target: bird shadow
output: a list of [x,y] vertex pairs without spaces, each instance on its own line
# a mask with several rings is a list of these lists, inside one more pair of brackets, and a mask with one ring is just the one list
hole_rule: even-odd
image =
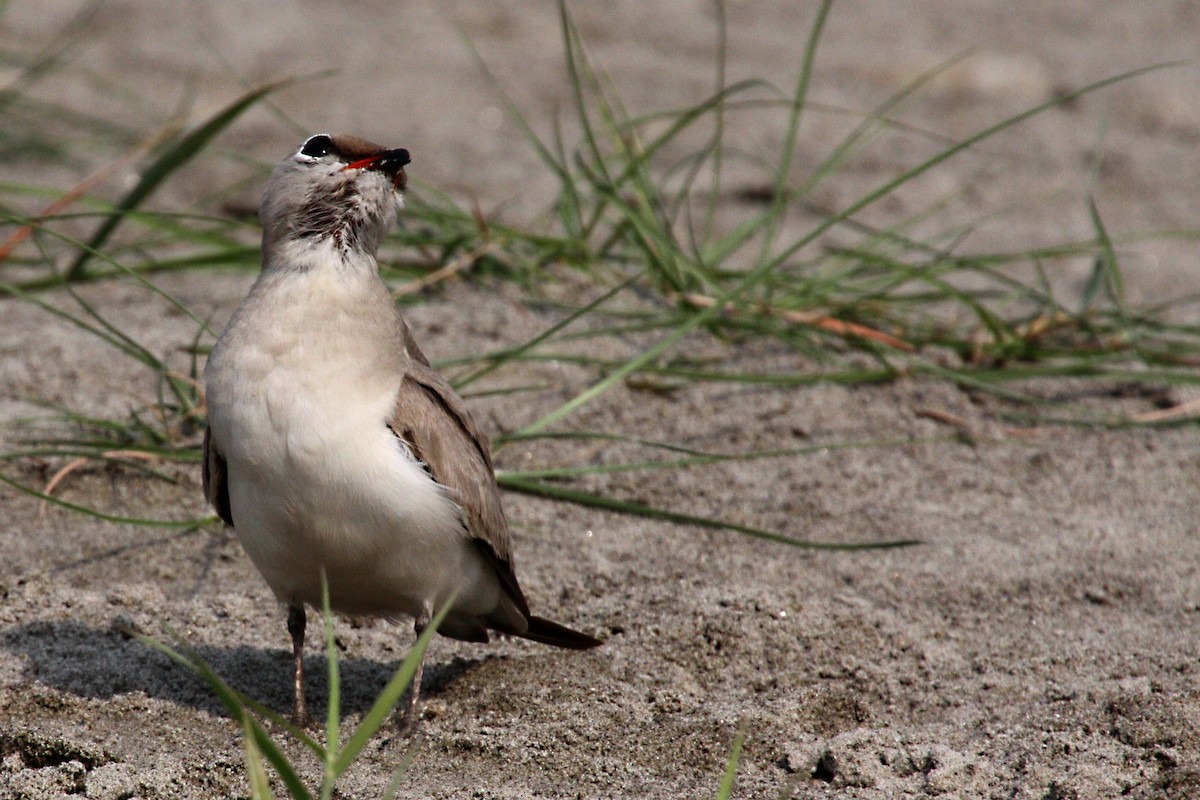
[[[131,636],[119,617],[105,630],[74,621],[35,621],[19,624],[0,631],[0,648],[26,656],[25,678],[78,697],[101,700],[136,692],[222,717],[228,713],[206,680],[162,653]],[[291,709],[292,661],[291,651],[244,646],[220,647],[201,645],[192,648],[229,686],[283,715]],[[369,709],[401,663],[339,656],[342,713],[361,713]],[[445,664],[426,663],[422,698],[436,697],[494,655],[478,659],[466,659],[456,656]],[[328,694],[328,660],[323,652],[305,655],[306,686],[312,712],[318,720],[324,716]]]

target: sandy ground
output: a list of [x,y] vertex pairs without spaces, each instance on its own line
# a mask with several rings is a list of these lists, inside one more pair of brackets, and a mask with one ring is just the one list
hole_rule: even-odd
[[[590,489],[829,542],[920,538],[919,548],[859,553],[797,551],[761,541],[507,495],[521,577],[535,609],[607,639],[603,649],[576,655],[511,641],[484,647],[437,641],[432,650],[423,737],[400,797],[712,797],[739,726],[748,734],[735,797],[1183,798],[1200,796],[1198,457],[1196,429],[1094,430],[1003,421],[1010,405],[941,384],[903,381],[889,386],[778,388],[687,386],[665,397],[622,387],[596,400],[569,424],[720,450],[814,445],[812,453],[792,458],[590,480]],[[288,642],[282,614],[229,531],[177,532],[94,522],[0,489],[0,798],[208,798],[246,795],[239,732],[201,681],[121,633],[130,624],[156,634],[173,625],[235,686],[281,710],[288,706]],[[40,96],[154,127],[192,90],[198,118],[236,97],[242,84],[336,67],[340,74],[283,91],[276,106],[307,130],[347,130],[412,149],[417,182],[479,201],[487,212],[518,220],[544,206],[552,187],[504,117],[455,32],[456,20],[540,131],[570,102],[551,4],[318,3],[116,2],[101,4],[63,70],[37,86]],[[869,110],[925,69],[972,46],[979,49],[899,115],[922,130],[958,137],[1070,88],[1133,67],[1194,55],[1200,8],[1192,2],[971,2],[836,6],[820,52],[813,97],[829,105]],[[1200,86],[1194,65],[1148,76],[1054,111],[954,162],[872,213],[894,219],[957,191],[937,226],[986,217],[962,247],[1016,249],[1091,235],[1084,199],[1091,192],[1112,232],[1195,227]],[[674,107],[702,98],[712,82],[713,6],[705,1],[579,5],[579,27],[635,112]],[[92,338],[24,304],[0,300],[0,421],[31,414],[36,398],[108,415],[153,398],[153,381]],[[410,322],[435,359],[521,341],[555,320],[506,285],[464,281],[447,286],[410,312]],[[730,79],[758,76],[788,85],[809,21],[794,2],[729,4]],[[212,153],[153,200],[160,208],[189,203],[254,172],[229,152],[273,162],[300,138],[286,121],[264,109],[250,113]],[[64,500],[101,504],[115,513],[176,519],[203,513],[198,470],[181,470],[177,487],[123,473],[83,471],[62,489]],[[348,717],[361,716],[410,644],[407,627],[339,621]],[[542,395],[480,397],[470,403],[489,431],[517,429],[598,377],[588,370],[549,364],[506,372],[496,384],[550,383]],[[1166,297],[1197,292],[1196,243],[1160,241],[1121,247],[1134,297]],[[124,283],[86,287],[88,300],[166,353],[192,339],[192,324]],[[819,190],[822,202],[843,204],[939,146],[916,134],[880,140]],[[1041,413],[1107,416],[1150,410],[1180,396],[1153,386],[1099,387],[1063,383],[1026,387],[1055,401]],[[10,3],[0,21],[0,36],[11,51],[49,46],[79,4],[65,0]],[[177,276],[162,283],[201,315],[224,321],[252,276]],[[409,743],[391,732],[376,739],[341,788],[341,797],[378,797]],[[105,161],[65,125],[49,137],[78,144],[71,159],[10,165],[12,178],[68,187]],[[752,187],[763,179],[752,161],[783,141],[779,121],[750,115],[730,121],[748,157],[731,165],[731,186]],[[502,450],[500,467],[616,461],[620,449],[540,445]],[[822,369],[771,344],[727,346],[696,340],[688,345],[771,369]],[[855,120],[813,112],[803,132],[799,161],[814,164]],[[312,650],[310,695],[324,712],[324,660]],[[1055,278],[1070,292],[1087,265],[1062,264]],[[5,467],[5,473],[36,483],[51,465]],[[927,416],[928,409],[963,418],[969,438]],[[900,439],[905,445],[844,449],[846,443]],[[643,342],[615,339],[604,346],[618,356]],[[1,428],[0,445],[12,448],[20,431]]]

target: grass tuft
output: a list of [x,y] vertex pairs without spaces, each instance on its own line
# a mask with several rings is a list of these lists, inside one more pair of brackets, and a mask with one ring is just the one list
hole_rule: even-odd
[[[820,381],[877,382],[912,375],[947,380],[1026,406],[1038,401],[1020,385],[1065,377],[1194,385],[1200,357],[1200,327],[1177,324],[1176,308],[1134,309],[1126,298],[1118,253],[1127,242],[1111,237],[1094,203],[1089,206],[1095,236],[1088,240],[1016,252],[963,254],[943,242],[914,239],[909,231],[922,213],[882,228],[862,222],[858,215],[919,177],[1015,125],[1077,98],[1173,65],[1154,65],[1105,78],[982,128],[959,141],[942,141],[936,153],[837,209],[814,209],[810,193],[881,136],[903,126],[889,116],[957,58],[926,73],[871,111],[806,174],[799,174],[794,156],[817,78],[817,50],[832,3],[822,2],[798,56],[797,78],[789,90],[756,79],[726,84],[724,14],[718,14],[713,93],[688,107],[631,117],[603,69],[594,63],[565,3],[559,2],[559,21],[580,141],[571,149],[556,126],[552,141],[543,141],[473,48],[464,40],[513,122],[559,185],[543,227],[504,225],[425,186],[412,198],[404,225],[390,244],[385,274],[417,277],[397,294],[410,303],[435,284],[478,269],[533,287],[555,280],[565,266],[592,277],[597,291],[529,340],[455,362],[459,390],[497,373],[541,360],[585,364],[602,376],[499,443],[570,432],[581,409],[612,390],[636,386],[666,391],[709,382],[799,386]],[[14,230],[0,252],[0,292],[77,326],[150,371],[155,397],[122,420],[95,420],[67,411],[58,416],[68,432],[29,434],[0,463],[31,457],[63,459],[64,480],[81,461],[138,468],[195,462],[203,416],[198,365],[214,332],[151,279],[156,272],[249,267],[257,261],[250,221],[147,209],[152,192],[194,159],[209,158],[216,136],[288,81],[251,89],[184,134],[174,122],[140,141],[124,131],[113,143],[135,142],[114,165],[154,153],[136,185],[110,205],[92,192],[102,181],[90,179],[62,196],[45,187],[0,184],[0,218]],[[73,287],[94,280],[133,280],[156,300],[190,317],[196,331],[186,365],[173,365],[106,316]],[[723,528],[784,543],[821,546],[790,535],[592,494],[571,483],[604,470],[696,468],[697,459],[642,459],[616,465],[500,475],[504,488],[653,518]],[[786,144],[765,171],[764,206],[733,223],[720,223],[716,209],[731,190],[722,184],[723,163],[741,155],[724,140],[730,116],[748,113],[780,116]],[[721,364],[695,364],[672,354],[695,335],[738,340],[766,338],[828,363],[830,349],[864,355],[874,366],[835,364],[816,372],[746,372]],[[1078,299],[1060,299],[1047,275],[1048,263],[1085,257],[1093,260],[1091,275]],[[51,52],[32,57],[25,82],[3,99],[16,110],[29,105],[37,79],[61,65]],[[622,361],[597,359],[588,343],[615,333],[640,336],[645,347]],[[14,201],[31,196],[57,198],[34,217],[14,212]],[[706,128],[699,149],[665,160]],[[82,508],[22,484],[25,490],[73,511]],[[64,231],[93,220],[96,229],[82,240]],[[705,464],[764,455],[734,453],[703,459]],[[785,239],[797,219],[813,219],[806,230]],[[1162,424],[1159,418],[1132,418],[1119,424]],[[63,252],[75,252],[66,270],[55,270]],[[20,256],[31,236],[38,256]],[[831,230],[840,233],[836,247],[822,242]],[[95,509],[97,518],[125,518]],[[494,391],[535,391],[526,385]]]
[[[718,14],[715,83],[712,94],[682,109],[631,117],[607,74],[592,59],[565,3],[557,5],[579,142],[569,148],[559,127],[547,143],[509,98],[468,39],[466,44],[509,115],[559,187],[547,224],[540,228],[503,225],[424,186],[390,247],[402,255],[384,265],[387,272],[422,276],[399,293],[410,303],[431,286],[471,270],[488,270],[531,286],[553,281],[563,266],[584,271],[598,286],[592,300],[570,309],[534,338],[460,363],[459,389],[505,369],[541,359],[585,364],[601,371],[601,377],[528,424],[511,439],[571,430],[580,409],[616,388],[670,388],[712,382],[800,385],[817,381],[871,382],[915,375],[947,380],[1024,405],[1035,398],[1010,384],[1065,377],[1195,384],[1200,354],[1200,328],[1173,323],[1175,308],[1136,309],[1127,302],[1116,241],[1093,203],[1089,207],[1095,235],[1086,241],[1012,253],[961,254],[943,243],[911,238],[912,217],[884,229],[861,222],[860,213],[949,160],[1054,107],[1173,64],[1154,65],[1105,78],[984,127],[959,141],[943,142],[937,152],[837,209],[815,209],[809,201],[813,189],[899,124],[889,116],[950,63],[923,74],[872,111],[804,176],[793,161],[817,68],[817,51],[832,2],[819,5],[799,55],[795,83],[786,91],[758,79],[726,84],[724,13]],[[65,413],[76,434],[30,439],[0,459],[11,463],[29,454],[112,464],[193,463],[203,415],[198,364],[214,332],[150,279],[156,272],[251,266],[256,255],[249,222],[144,208],[153,191],[196,158],[210,158],[215,137],[288,81],[252,89],[183,134],[173,122],[129,149],[114,165],[154,153],[134,187],[110,205],[92,193],[98,180],[88,179],[32,217],[13,212],[11,201],[30,195],[55,196],[45,187],[0,185],[0,218],[15,230],[0,252],[0,293],[76,325],[152,372],[156,397],[123,420],[96,421]],[[188,365],[177,369],[86,300],[73,285],[99,279],[131,280],[191,319],[196,331]],[[785,144],[766,172],[765,205],[734,224],[719,224],[716,209],[730,190],[721,181],[723,163],[739,154],[724,140],[729,116],[748,113],[781,116]],[[827,360],[830,348],[865,355],[874,368],[841,366],[819,372],[748,373],[717,365],[696,366],[672,355],[683,341],[701,334],[725,339],[772,338],[804,354]],[[720,527],[794,544],[797,537],[594,495],[569,484],[597,469],[582,464],[570,475],[501,475],[505,488],[656,518]],[[1078,299],[1060,300],[1045,268],[1050,261],[1090,256],[1092,273]],[[38,79],[61,65],[56,52],[34,55],[4,102],[18,110],[29,104]],[[617,331],[641,336],[646,346],[623,361],[604,361],[587,352],[588,341]],[[678,460],[634,461],[615,468],[672,470],[686,466]],[[702,145],[682,158],[664,159],[705,128]],[[93,219],[96,229],[83,240],[61,230]],[[25,237],[32,237],[40,257],[18,257]],[[806,230],[784,239],[797,218],[813,219]],[[54,266],[63,251],[75,253],[61,273]],[[1016,278],[1019,266],[1033,270],[1034,280]],[[820,245],[836,229],[839,245]]]
[[[429,643],[450,609],[453,597],[439,611],[344,744],[340,744],[341,709],[338,649],[335,640],[328,588],[323,576],[322,581],[325,646],[330,678],[327,716],[323,745],[287,720],[230,687],[178,633],[168,627],[169,634],[176,644],[170,645],[135,631],[131,635],[202,677],[210,687],[242,730],[251,798],[274,798],[267,767],[274,772],[290,797],[296,800],[329,800],[334,797],[336,784],[388,720],[411,681]],[[287,748],[268,733],[267,723],[283,731],[318,758],[323,767],[320,785],[314,794],[303,782],[296,759],[286,753]],[[411,748],[393,777],[388,791],[392,797],[414,752]]]

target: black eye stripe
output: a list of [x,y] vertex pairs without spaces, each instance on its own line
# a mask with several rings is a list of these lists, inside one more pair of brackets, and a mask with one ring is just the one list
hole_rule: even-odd
[[310,137],[302,146],[299,152],[303,155],[315,158],[323,157],[333,151],[334,147],[331,137],[325,134],[320,134]]

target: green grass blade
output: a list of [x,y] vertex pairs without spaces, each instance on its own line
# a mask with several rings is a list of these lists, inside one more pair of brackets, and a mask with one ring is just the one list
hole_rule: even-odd
[[576,184],[567,167],[567,162],[559,160],[537,135],[511,98],[504,90],[465,31],[459,25],[458,30],[460,39],[466,47],[473,61],[489,86],[501,102],[509,119],[518,129],[540,159],[558,178],[563,191],[567,194],[568,205],[572,210],[573,217],[580,218],[582,204],[575,192]]
[[760,262],[766,262],[774,243],[787,201],[789,184],[803,109],[806,101],[818,44],[829,12],[832,6],[832,0],[823,0],[817,11],[803,52],[801,68],[788,118],[788,125],[774,177],[774,190],[771,205],[766,214],[766,225],[761,240]]
[[[714,107],[713,129],[707,149],[711,155],[711,173],[699,241],[693,241],[693,254],[697,259],[701,259],[702,248],[699,243],[711,240],[713,233],[722,185],[723,149],[727,103],[721,102]],[[726,0],[718,0],[715,4],[717,17],[716,24],[717,37],[715,59],[716,64],[715,77],[715,90],[718,95],[724,94],[727,83],[728,33]]]
[[76,505],[36,490],[0,474],[0,481],[19,491],[49,503],[89,517],[108,522],[146,527],[158,527],[172,529],[199,528],[217,521],[215,516],[178,521],[146,518],[134,518],[108,514],[84,506]]
[[[80,8],[55,36],[51,37],[49,45],[41,52],[35,55],[19,68],[18,73],[6,80],[6,88],[0,91],[0,113],[4,112],[11,104],[24,98],[35,83],[48,74],[67,57],[80,51],[83,40],[89,33],[95,17],[104,4],[103,0],[92,0]],[[0,13],[6,10],[7,2],[0,6]]]
[[735,785],[737,769],[741,756],[745,739],[744,729],[740,729],[736,735],[718,791],[717,800],[730,800]]
[[1107,301],[1120,311],[1124,310],[1124,285],[1114,244],[1100,215],[1094,197],[1089,197],[1088,202],[1089,216],[1095,230],[1100,252],[1095,260],[1093,271],[1083,290],[1080,305],[1080,314],[1084,313],[1091,308],[1097,296],[1102,290]]
[[291,80],[283,80],[264,85],[245,94],[218,112],[166,150],[143,174],[139,181],[116,205],[113,212],[89,240],[87,249],[78,256],[66,273],[66,279],[70,281],[82,278],[93,251],[99,249],[108,239],[122,221],[126,212],[136,208],[166,179],[205,148],[212,139],[234,121],[245,111],[265,96],[289,84]]
[[143,349],[122,332],[112,334],[108,325],[95,325],[36,296],[13,284],[0,281],[0,293],[8,294],[30,303],[48,313],[74,325],[143,363],[153,367],[160,364]]
[[323,567],[321,571],[322,591],[322,615],[328,670],[329,684],[326,725],[325,766],[321,794],[322,800],[331,800],[334,789],[334,784],[340,772],[337,768],[340,725],[340,667],[333,625],[333,618],[328,583]]
[[687,455],[702,457],[720,455],[712,452],[677,445],[673,443],[628,436],[603,431],[585,430],[575,430],[573,431],[549,431],[524,434],[518,433],[497,435],[493,439],[493,443],[499,442],[505,444],[523,441],[533,441],[545,439],[554,440],[605,441],[618,443],[631,444],[654,449],[660,449]]
[[405,776],[415,760],[421,741],[420,737],[414,736],[405,751],[396,769],[395,769],[383,796],[383,800],[395,800],[400,788],[403,777]]
[[497,476],[497,481],[503,488],[542,497],[572,502],[582,505],[639,516],[715,529],[734,531],[758,538],[803,549],[838,550],[858,550],[881,549],[910,546],[920,544],[920,540],[890,540],[873,543],[842,543],[805,541],[770,531],[705,517],[695,516],[554,485],[538,481],[526,480],[502,474]]
[[430,642],[437,629],[450,611],[454,600],[453,595],[445,604],[415,643],[412,649],[339,753],[333,767],[336,774],[341,774],[359,755],[372,737],[386,721],[412,680]]
[[[575,100],[575,109],[588,151],[598,168],[605,173],[604,177],[611,185],[612,179],[606,172],[604,155],[600,147],[596,129],[591,117],[587,100],[587,92],[589,88],[594,91],[595,77],[590,64],[582,49],[583,43],[574,24],[565,0],[558,0],[559,20],[568,76]],[[589,225],[584,230],[589,230],[593,226]]]
[[811,173],[797,194],[806,195],[812,192],[824,178],[836,173],[858,147],[878,128],[889,123],[889,115],[906,100],[916,94],[919,90],[975,52],[975,47],[955,55],[919,75],[871,111],[831,152]]
[[[207,325],[176,298],[144,277],[139,270],[131,268],[102,252],[73,238],[51,230],[40,223],[20,221],[82,250],[89,255],[102,259],[115,270],[112,274],[120,273],[129,277],[153,294],[160,297],[206,331]],[[62,287],[94,319],[118,338],[132,345],[141,353],[147,353],[146,349],[137,344],[126,334],[113,326],[89,304],[82,299],[70,284],[58,276],[34,283],[41,288]],[[9,293],[31,302],[36,302],[26,287],[0,283],[0,292]],[[48,304],[39,303],[40,307],[50,311]]]
[[276,800],[267,777],[262,755],[258,748],[256,739],[253,732],[249,716],[243,714],[242,723],[246,766],[250,792],[251,800]]
[[795,253],[807,246],[831,228],[889,195],[898,188],[975,145],[1050,109],[1058,107],[1107,87],[1154,72],[1183,65],[1187,61],[1173,61],[1160,63],[1119,73],[1088,84],[1079,89],[1064,93],[982,129],[880,185],[837,213],[831,215],[807,234],[786,248],[772,259],[772,266],[782,264]]
[[187,644],[179,633],[168,627],[168,632],[182,649],[182,651],[134,630],[128,632],[143,644],[162,653],[203,678],[212,688],[230,715],[239,720],[244,716],[245,707],[236,691],[226,684],[205,661]]
[[906,447],[918,444],[951,443],[958,441],[957,437],[906,437],[902,438],[814,444],[799,447],[756,450],[727,454],[697,451],[682,447],[617,436],[565,436],[561,438],[600,439],[632,443],[682,453],[680,458],[561,467],[554,467],[532,470],[497,470],[498,479],[522,482],[566,479],[590,475],[619,473],[634,471],[674,469],[728,462],[741,462],[766,459],[774,459],[844,450],[875,449]]
[[206,661],[188,646],[180,634],[168,627],[168,632],[182,648],[182,652],[173,647],[136,631],[130,631],[131,635],[143,644],[162,653],[183,666],[199,675],[208,683],[232,717],[242,725],[248,739],[252,739],[258,752],[265,756],[284,782],[293,798],[305,800],[312,800],[311,795],[304,786],[298,774],[286,757],[257,721],[249,713],[249,701],[221,679]]
[[767,270],[760,266],[730,289],[717,298],[713,305],[698,312],[676,327],[673,332],[639,355],[631,358],[604,378],[562,405],[526,426],[519,432],[525,434],[539,431],[562,419],[608,390],[629,375],[653,361],[697,327],[716,317],[723,309],[725,305],[763,277]]
[[516,347],[486,356],[489,363],[465,377],[454,382],[455,388],[459,390],[498,368],[509,361],[519,358],[529,351],[580,319],[596,310],[622,291],[632,285],[644,275],[644,270],[638,272],[604,292],[595,299],[554,324],[536,336]]
[[258,749],[267,759],[287,788],[289,797],[295,800],[311,800],[311,794],[305,786],[294,766],[272,738],[267,733],[263,727],[247,713],[246,718],[250,724],[251,733]]

